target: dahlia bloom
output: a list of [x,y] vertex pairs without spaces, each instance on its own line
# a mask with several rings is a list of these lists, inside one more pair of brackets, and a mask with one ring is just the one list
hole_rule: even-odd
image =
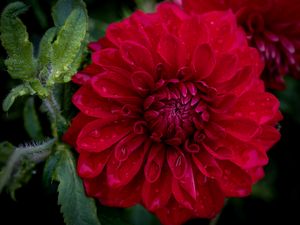
[[251,46],[256,47],[259,51],[261,56],[265,62],[265,67],[262,76],[265,82],[266,86],[275,89],[281,90],[285,88],[283,76],[289,74],[300,80],[300,4],[299,0],[218,0],[182,0],[183,8],[190,13],[202,13],[217,10],[226,10],[230,9],[236,14],[238,22],[244,29],[247,34],[247,37]]
[[234,15],[230,12],[214,12],[201,15],[189,15],[174,4],[165,3],[158,5],[157,12],[148,14],[138,11],[123,21],[112,24],[108,27],[105,37],[89,45],[92,51],[92,63],[73,77],[73,81],[82,87],[73,95],[73,102],[80,111],[63,138],[79,151],[78,172],[84,183],[87,194],[98,199],[104,205],[116,207],[129,207],[139,203],[144,205],[146,209],[156,214],[163,224],[176,225],[195,217],[213,218],[222,208],[225,197],[241,197],[250,194],[252,184],[264,176],[262,167],[268,163],[267,150],[281,137],[275,126],[281,117],[278,100],[270,93],[265,92],[263,82],[259,79],[263,65],[257,50],[249,47],[244,32],[237,27]]

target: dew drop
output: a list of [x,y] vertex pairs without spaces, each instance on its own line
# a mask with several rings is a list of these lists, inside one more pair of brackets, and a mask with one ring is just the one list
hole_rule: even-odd
[[96,129],[90,132],[90,136],[96,138],[100,137],[101,134],[98,129]]
[[240,112],[236,112],[234,115],[237,117],[242,117],[244,115]]
[[255,102],[253,101],[249,101],[249,105],[252,106],[256,105],[255,104]]

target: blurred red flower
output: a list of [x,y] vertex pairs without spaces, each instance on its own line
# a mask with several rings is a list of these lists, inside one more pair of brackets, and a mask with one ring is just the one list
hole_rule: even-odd
[[213,0],[182,0],[183,8],[190,13],[202,13],[217,10],[225,10],[230,9],[236,14],[238,22],[245,30],[250,45],[257,48],[265,62],[265,68],[263,72],[262,77],[267,87],[281,90],[285,88],[283,76],[289,74],[300,80],[300,0],[294,0]]
[[244,32],[237,27],[235,16],[230,12],[214,12],[201,15],[189,15],[174,4],[164,3],[158,6],[157,12],[148,14],[138,11],[123,21],[109,25],[105,37],[89,45],[92,50],[92,63],[74,76],[73,81],[81,85],[80,89],[73,95],[73,102],[81,112],[74,118],[64,138],[67,142],[76,147],[79,153],[78,172],[83,179],[87,195],[98,198],[103,205],[119,207],[129,207],[141,202],[149,211],[156,213],[163,224],[177,225],[193,217],[212,218],[221,210],[225,197],[239,197],[248,195],[251,191],[251,185],[264,176],[262,167],[268,163],[267,151],[281,136],[274,127],[281,118],[278,100],[271,94],[265,92],[263,82],[259,79],[263,65],[257,50],[248,46]]

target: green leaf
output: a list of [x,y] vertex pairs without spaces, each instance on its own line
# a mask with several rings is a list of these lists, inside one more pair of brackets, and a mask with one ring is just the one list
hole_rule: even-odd
[[11,143],[4,141],[6,142],[1,142],[0,145],[0,168],[4,166],[11,155],[13,153],[14,147]]
[[37,140],[41,140],[43,137],[41,125],[35,108],[34,102],[34,98],[32,97],[26,101],[23,112],[24,124],[24,126],[27,132],[32,139]]
[[29,3],[33,9],[34,12],[41,27],[45,29],[46,28],[48,27],[47,16],[43,10],[41,6],[42,4],[43,6],[43,2],[42,2],[38,0],[29,0]]
[[26,83],[24,84],[22,84],[12,89],[6,98],[4,99],[3,104],[2,106],[4,111],[8,111],[13,104],[16,98],[22,96],[27,95],[31,95],[35,93],[30,86]]
[[51,72],[51,61],[53,52],[52,43],[54,40],[57,33],[57,29],[58,28],[54,27],[47,30],[47,31],[42,38],[39,45],[38,61],[38,65],[40,72],[40,73],[39,77],[45,79],[46,79]]
[[59,0],[54,6],[52,10],[52,15],[54,22],[55,25],[59,27],[59,26],[63,26],[67,18],[71,13],[74,9],[78,7],[84,9],[85,11],[86,16],[87,16],[86,7],[84,1],[80,0]]
[[144,207],[140,205],[136,205],[136,206],[126,209],[128,218],[130,222],[130,224],[135,225],[141,225],[139,224],[148,225],[160,225],[160,223],[156,217],[145,209]]
[[[98,217],[99,217],[102,224],[107,225],[131,225],[131,224],[127,222],[126,217],[125,219],[126,215],[123,213],[125,212],[124,209],[119,208],[115,208],[102,206],[100,204],[99,209]],[[145,223],[140,223],[143,224]]]
[[20,188],[30,180],[34,172],[35,163],[27,159],[23,159],[25,160],[22,160],[17,170],[13,173],[13,177],[9,183],[8,183],[6,188],[7,190],[10,194],[13,199],[15,199],[15,191]]
[[8,5],[4,10],[1,16],[1,22],[0,29],[2,45],[6,50],[9,58],[4,61],[12,78],[16,79],[20,79],[29,80],[36,75],[36,62],[33,56],[33,47],[31,43],[28,38],[28,34],[26,28],[22,22],[17,16],[27,10],[27,6],[21,2],[15,2]]
[[295,121],[300,122],[300,106],[299,102],[300,96],[300,81],[287,76],[286,76],[285,80],[287,88],[285,90],[276,92],[276,94],[280,101],[281,105],[280,105],[282,112],[286,113],[292,117]]
[[95,203],[93,199],[86,196],[83,185],[81,180],[77,175],[74,157],[70,151],[68,146],[64,145],[59,145],[61,146],[57,146],[56,152],[59,156],[59,160],[56,167],[55,172],[53,175],[54,180],[59,181],[58,191],[59,193],[58,198],[58,202],[61,206],[61,210],[63,214],[65,223],[68,225],[101,225],[97,217],[97,211]]
[[46,187],[50,187],[51,184],[53,180],[54,171],[55,171],[58,161],[59,163],[60,158],[60,154],[53,153],[55,154],[52,154],[48,157],[44,167],[43,170],[43,175],[42,179],[43,183]]
[[53,71],[47,83],[48,86],[52,86],[59,81],[61,83],[69,81],[71,77],[77,69],[79,64],[78,62],[81,57],[82,53],[82,46],[86,36],[87,32],[87,17],[84,8],[77,7],[71,12],[70,16],[66,19],[65,23],[61,28],[58,33],[57,38],[53,44],[53,60],[52,58]]
[[70,81],[72,76],[76,73],[78,68],[83,60],[84,57],[83,56],[84,49],[86,48],[86,44],[87,40],[84,40],[83,43],[85,44],[82,44],[80,49],[77,54],[77,55],[74,60],[70,66],[68,71],[62,74],[61,75],[62,79],[63,77],[63,82],[66,83]]

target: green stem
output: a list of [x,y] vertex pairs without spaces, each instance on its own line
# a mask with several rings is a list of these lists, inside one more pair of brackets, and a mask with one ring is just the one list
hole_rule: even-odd
[[18,147],[16,148],[10,157],[5,167],[1,170],[0,185],[0,193],[1,193],[4,187],[8,182],[13,173],[15,168],[24,157],[27,157],[30,161],[35,162],[39,162],[45,159],[49,155],[51,151],[50,151],[56,139],[51,139],[39,145]]
[[50,95],[44,100],[44,104],[47,109],[47,112],[49,117],[50,123],[51,121],[52,134],[55,138],[59,138],[62,133],[67,125],[66,119],[61,115],[61,113],[59,105],[56,100],[54,95],[53,92],[50,92]]

